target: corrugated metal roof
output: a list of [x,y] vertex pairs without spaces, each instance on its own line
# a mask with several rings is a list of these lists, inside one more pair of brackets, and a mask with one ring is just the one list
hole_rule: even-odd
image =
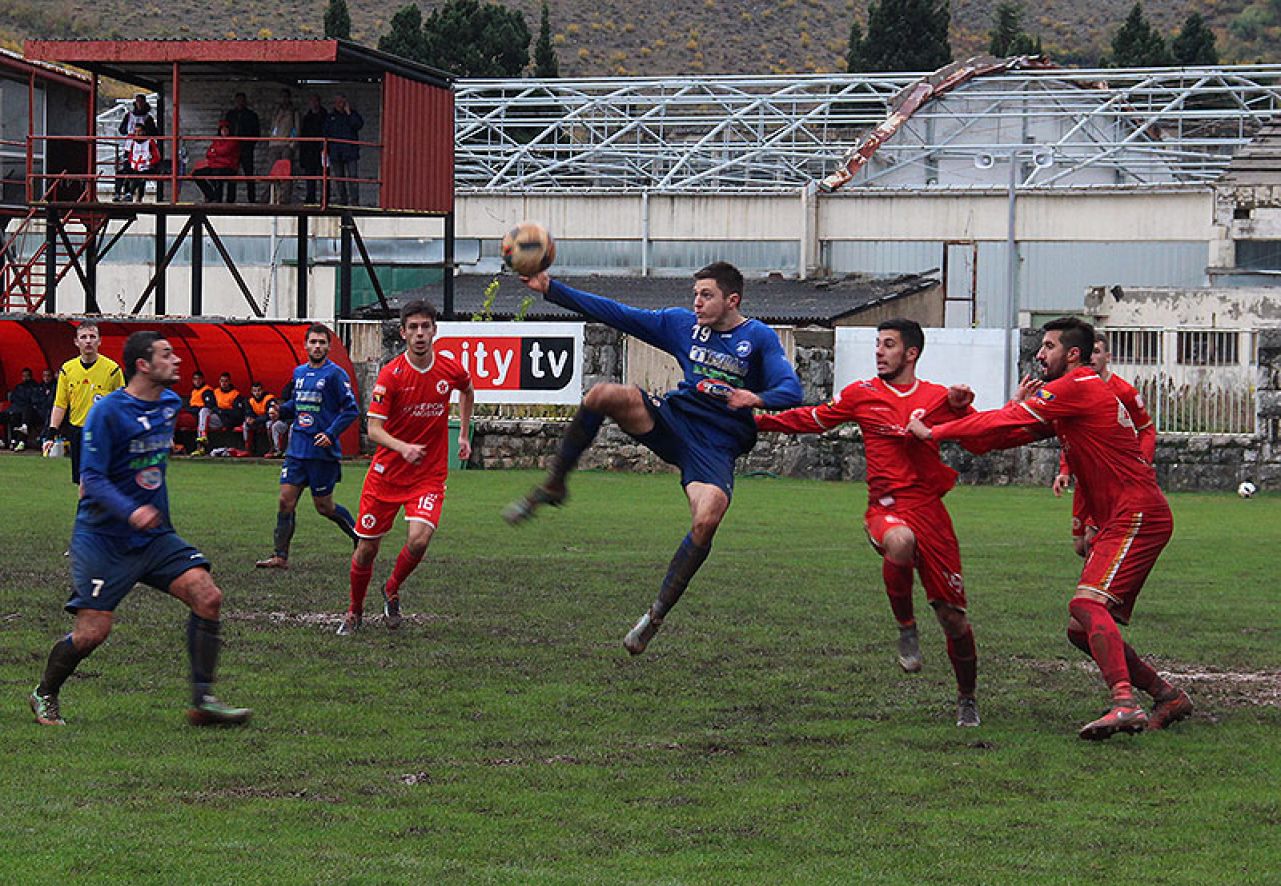
[[[937,278],[916,274],[887,277],[852,275],[836,279],[809,281],[775,278],[747,281],[743,304],[743,314],[776,325],[832,325],[836,320],[897,298],[919,292],[939,284]],[[652,278],[597,276],[558,277],[572,287],[605,296],[634,307],[651,310],[692,303],[692,278]],[[483,310],[486,287],[496,278],[466,275],[455,278],[455,314],[463,319]],[[489,310],[495,320],[513,319],[526,295],[536,295],[512,274],[498,276],[499,290]],[[387,299],[395,311],[401,304],[421,297],[442,308],[443,286],[438,284],[411,289]],[[525,314],[526,320],[572,320],[580,315],[539,298]],[[382,314],[380,306],[373,303],[356,312],[363,318],[374,318]]]

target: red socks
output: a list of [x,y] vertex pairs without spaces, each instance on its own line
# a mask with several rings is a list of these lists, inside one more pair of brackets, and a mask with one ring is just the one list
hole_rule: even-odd
[[886,591],[894,616],[900,627],[910,627],[915,624],[912,598],[913,576],[913,569],[911,565],[903,565],[891,562],[888,558],[883,558],[882,573]]
[[977,651],[972,628],[967,626],[965,634],[958,638],[947,637],[947,649],[956,677],[959,695],[972,697],[975,693],[977,674]]
[[1105,681],[1115,692],[1123,687],[1129,689],[1130,683],[1125,651],[1125,644],[1113,617],[1105,605],[1093,599],[1075,598],[1069,603],[1069,612],[1083,628],[1087,639],[1090,655],[1098,665]]
[[395,562],[391,576],[387,583],[387,592],[392,595],[398,595],[399,589],[403,583],[418,565],[423,557],[416,557],[411,554],[408,547],[403,547],[400,552]]
[[363,613],[364,602],[373,571],[373,563],[363,566],[358,565],[354,557],[351,562],[350,573],[350,604],[349,611],[357,613]]

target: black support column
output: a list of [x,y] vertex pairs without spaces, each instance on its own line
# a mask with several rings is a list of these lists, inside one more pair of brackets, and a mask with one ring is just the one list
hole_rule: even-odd
[[338,315],[339,319],[350,319],[352,311],[352,272],[353,244],[352,229],[354,225],[354,219],[350,213],[342,213],[341,218],[341,238],[339,280],[339,308]]
[[190,255],[191,291],[191,308],[190,313],[194,316],[201,316],[203,312],[203,244],[205,228],[205,220],[203,215],[196,215],[191,230],[191,251]]
[[155,301],[155,315],[162,316],[167,313],[166,294],[166,284],[167,270],[165,260],[167,252],[167,216],[160,212],[155,216],[154,249],[156,275],[154,291]]
[[297,234],[296,261],[297,269],[296,302],[295,314],[298,319],[304,319],[309,316],[308,307],[309,265],[308,249],[309,245],[308,216],[300,214],[297,219]]

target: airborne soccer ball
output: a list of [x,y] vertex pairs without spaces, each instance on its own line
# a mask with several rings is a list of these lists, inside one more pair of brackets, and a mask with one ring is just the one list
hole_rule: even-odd
[[504,263],[517,273],[526,276],[531,276],[547,269],[555,259],[555,244],[551,236],[543,226],[535,222],[524,221],[512,228],[503,238],[501,252]]
[[1254,496],[1258,492],[1257,487],[1253,482],[1245,481],[1238,486],[1237,491],[1238,495],[1244,499],[1248,499]]

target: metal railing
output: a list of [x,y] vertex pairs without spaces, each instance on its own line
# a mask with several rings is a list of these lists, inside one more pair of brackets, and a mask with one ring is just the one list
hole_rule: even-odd
[[1159,433],[1192,434],[1254,434],[1258,429],[1256,393],[1258,333],[1248,330],[1177,328],[1112,328],[1106,329],[1112,354],[1111,369],[1140,390]]
[[[315,205],[322,210],[340,206],[379,205],[380,177],[334,175],[329,156],[330,147],[342,144],[358,147],[362,154],[357,166],[380,168],[381,142],[320,138],[249,138],[227,137],[227,141],[253,144],[256,149],[255,175],[244,175],[239,168],[215,175],[198,173],[206,166],[205,149],[216,137],[153,136],[161,150],[162,161],[150,170],[132,171],[126,163],[133,136],[97,135],[91,138],[76,136],[31,136],[24,145],[29,158],[53,142],[72,142],[84,145],[93,161],[90,173],[44,172],[28,164],[26,181],[31,203],[42,202],[39,194],[56,203],[82,199],[71,194],[87,190],[102,199],[120,183],[155,183],[158,202],[175,205],[197,201],[182,199],[183,184],[216,184],[220,190],[230,185],[252,183],[263,190],[267,202]],[[289,148],[289,173],[273,175],[268,157],[274,144]],[[314,144],[320,148],[320,168],[310,172],[303,169],[299,156],[303,145]],[[308,184],[315,185],[314,199],[305,200]],[[345,199],[344,193],[354,187],[355,200]],[[221,202],[202,190],[207,202]],[[256,170],[262,165],[269,166],[262,173]]]

